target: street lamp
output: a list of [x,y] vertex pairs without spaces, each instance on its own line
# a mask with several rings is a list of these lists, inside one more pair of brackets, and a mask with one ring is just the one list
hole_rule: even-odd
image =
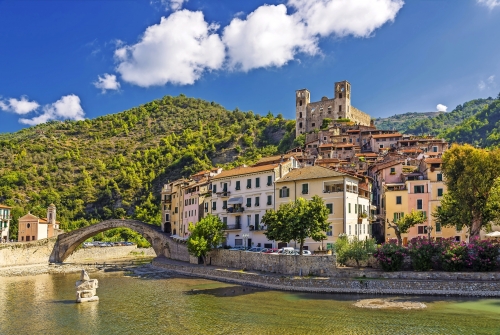
[[248,249],[247,241],[249,237],[249,234],[245,233],[243,234],[242,235],[242,236],[245,242],[244,243],[245,247]]
[[428,225],[430,226],[427,226],[427,230],[429,242],[431,239],[431,231],[433,230],[433,226],[432,225]]

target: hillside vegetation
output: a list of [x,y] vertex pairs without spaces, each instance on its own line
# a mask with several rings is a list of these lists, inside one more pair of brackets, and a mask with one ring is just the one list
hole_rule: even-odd
[[[10,134],[0,134],[0,202],[13,207],[14,224],[11,238],[16,238],[18,217],[30,211],[40,217],[46,217],[46,207],[51,203],[56,204],[61,228],[71,230],[111,218],[129,217],[155,224],[160,225],[159,194],[162,185],[167,182],[219,164],[224,164],[228,167],[254,162],[263,156],[285,151],[292,146],[295,138],[295,122],[285,120],[280,114],[276,118],[270,113],[264,117],[251,112],[229,111],[215,103],[181,96],[167,97],[120,113],[82,121],[51,122]],[[128,238],[139,238],[127,230],[115,230],[99,237]]]
[[443,113],[444,112],[431,112],[423,113],[409,112],[402,114],[396,114],[396,115],[384,118],[379,118],[375,119],[375,125],[378,129],[389,130],[397,130],[401,132],[407,132],[408,126],[412,124],[417,121],[434,117]]

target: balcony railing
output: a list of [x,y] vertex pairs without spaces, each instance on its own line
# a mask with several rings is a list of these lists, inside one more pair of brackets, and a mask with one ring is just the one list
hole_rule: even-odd
[[223,192],[218,192],[216,193],[218,197],[222,198],[229,197],[231,193],[232,192],[226,191],[221,191]]
[[263,231],[267,230],[267,226],[263,225],[258,226],[250,225],[249,228],[250,231]]
[[244,208],[243,207],[239,208],[238,208],[231,207],[227,208],[227,213],[240,213],[244,211]]
[[237,224],[227,224],[224,226],[224,230],[237,230],[241,229],[241,224],[239,223],[235,223]]

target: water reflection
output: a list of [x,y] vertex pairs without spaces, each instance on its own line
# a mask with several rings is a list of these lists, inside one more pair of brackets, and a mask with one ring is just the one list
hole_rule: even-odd
[[91,276],[99,280],[98,302],[75,304],[75,283],[80,275],[44,275],[20,278],[1,278],[0,301],[0,334],[110,334],[251,334],[338,334],[500,334],[500,299],[467,299],[420,297],[404,297],[401,299],[425,302],[429,307],[424,310],[411,311],[397,310],[376,310],[360,309],[353,306],[355,300],[369,298],[365,296],[295,293],[266,290],[191,278],[174,278],[150,280],[125,277],[119,273],[99,273]]

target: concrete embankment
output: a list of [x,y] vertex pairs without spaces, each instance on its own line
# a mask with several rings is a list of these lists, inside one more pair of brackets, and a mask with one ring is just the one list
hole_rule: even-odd
[[391,273],[384,277],[385,272],[372,270],[368,271],[347,269],[339,269],[334,277],[312,277],[286,276],[254,271],[245,271],[237,269],[228,269],[219,267],[190,264],[170,260],[160,257],[153,260],[152,265],[170,272],[182,275],[208,279],[237,284],[277,290],[322,293],[388,294],[395,295],[432,295],[488,297],[500,297],[500,273],[452,273],[434,272],[430,273],[400,272]]

